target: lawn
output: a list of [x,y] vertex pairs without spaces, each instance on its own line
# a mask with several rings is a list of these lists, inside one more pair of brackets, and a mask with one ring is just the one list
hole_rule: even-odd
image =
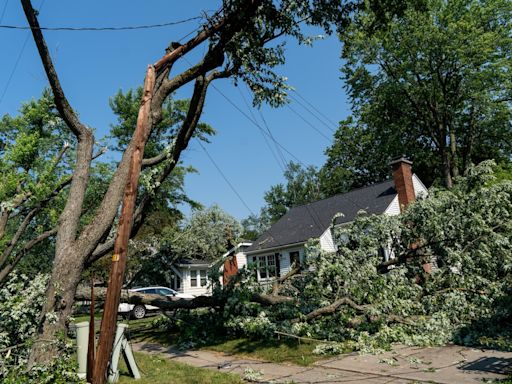
[[216,343],[212,343],[202,347],[201,349],[209,350],[261,360],[279,363],[287,362],[303,366],[307,366],[317,361],[324,359],[326,356],[319,356],[312,353],[317,343],[313,342],[299,342],[298,340],[289,338],[278,340],[279,339],[267,340],[253,340],[241,338],[239,339],[229,339],[221,340]]
[[130,376],[123,359],[121,359],[120,370],[120,378],[118,383],[123,384],[166,384],[171,383],[194,384],[206,384],[210,383],[217,384],[239,384],[244,383],[238,375],[224,373],[202,368],[198,368],[188,365],[172,361],[161,356],[135,352],[135,358],[138,366],[141,373],[142,379],[136,381]]
[[[326,357],[317,355],[311,353],[319,342],[309,341],[300,341],[294,338],[289,338],[285,337],[280,339],[264,340],[254,340],[242,338],[234,339],[224,337],[211,341],[207,344],[200,347],[200,349],[214,351],[254,359],[278,363],[288,362],[298,365],[307,366]],[[122,321],[129,324],[127,335],[130,340],[137,342],[157,343],[166,346],[175,345],[178,338],[176,334],[164,331],[152,326],[155,317],[147,317],[146,319]]]

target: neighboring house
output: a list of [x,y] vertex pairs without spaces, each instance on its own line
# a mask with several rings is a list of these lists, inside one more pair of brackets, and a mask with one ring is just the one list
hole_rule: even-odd
[[171,288],[183,294],[190,294],[194,296],[206,295],[211,294],[211,287],[210,280],[207,273],[212,264],[204,260],[180,259],[171,266],[172,273],[171,276],[172,283]]
[[327,251],[336,251],[331,231],[332,218],[338,213],[345,215],[336,219],[336,226],[353,221],[359,211],[363,210],[370,214],[377,214],[398,215],[411,202],[418,196],[427,194],[427,189],[416,175],[412,174],[412,162],[404,158],[400,158],[390,164],[393,170],[393,179],[304,205],[292,208],[266,232],[243,251],[246,257],[244,261],[239,262],[239,269],[242,264],[253,263],[257,265],[257,275],[258,281],[265,282],[286,274],[294,262],[301,263],[304,259],[304,245],[310,239],[319,239],[321,248]]

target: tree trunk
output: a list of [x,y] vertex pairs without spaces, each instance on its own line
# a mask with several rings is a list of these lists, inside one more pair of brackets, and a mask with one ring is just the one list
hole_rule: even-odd
[[46,300],[41,313],[39,334],[37,340],[32,348],[28,366],[31,367],[35,364],[44,363],[48,362],[57,355],[59,341],[62,341],[65,336],[64,332],[67,326],[72,310],[72,306],[74,302],[74,294],[80,280],[82,269],[86,255],[78,253],[76,249],[70,247],[61,250],[55,257],[54,266],[46,293]]
[[[447,188],[452,188],[453,186],[453,182],[451,172],[451,167],[449,155],[447,151],[446,145],[442,142],[439,148],[440,154],[442,161],[443,174],[444,178],[444,183]],[[446,138],[444,138],[445,143],[446,142]]]
[[450,141],[451,169],[451,175],[454,177],[458,177],[459,175],[458,160],[457,148],[456,137],[455,133],[452,128],[450,131]]
[[107,293],[101,325],[99,338],[92,378],[92,384],[105,384],[107,376],[107,368],[113,345],[117,315],[127,258],[128,244],[132,227],[139,178],[146,139],[151,125],[150,118],[150,107],[154,89],[155,77],[154,66],[149,66],[147,72],[142,99],[137,122],[136,130],[134,134],[135,142],[135,149],[132,155],[129,178],[125,187],[123,205],[113,253]]

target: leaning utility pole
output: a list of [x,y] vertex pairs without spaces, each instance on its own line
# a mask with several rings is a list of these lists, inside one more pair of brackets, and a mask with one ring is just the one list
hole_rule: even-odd
[[100,329],[100,333],[93,371],[92,384],[104,384],[107,379],[107,367],[112,351],[115,333],[118,309],[126,265],[128,244],[132,227],[134,210],[145,143],[148,137],[150,126],[150,114],[151,104],[155,82],[155,67],[149,64],[144,83],[144,89],[138,116],[136,129],[134,135],[134,148],[131,159],[128,180],[125,187],[121,213],[113,251],[111,268]]

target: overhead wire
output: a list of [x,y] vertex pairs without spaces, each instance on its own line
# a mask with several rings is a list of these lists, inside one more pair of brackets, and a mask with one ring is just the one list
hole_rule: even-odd
[[332,140],[319,129],[313,124],[309,121],[293,108],[288,104],[286,104],[286,107],[289,109],[302,120],[309,126],[313,129],[321,136],[327,140],[329,143]]
[[[270,137],[270,135],[266,132],[265,131],[258,122],[254,121],[252,118],[233,102],[222,92],[213,84],[212,83],[212,88],[218,92],[224,98],[237,110],[247,119],[254,125],[259,129],[266,135]],[[284,146],[277,141],[274,142],[289,155],[300,164],[304,166],[306,166],[300,159],[291,152],[287,150]]]
[[[266,136],[260,131],[261,134],[269,150],[279,166],[284,173],[285,169],[285,164],[281,163],[282,159],[279,159],[277,154],[275,153]],[[239,86],[237,88],[244,102],[254,121],[258,121],[257,120],[253,112],[241,90]]]
[[217,164],[213,158],[203,145],[199,139],[195,139],[212,163],[235,194],[242,203],[252,215],[256,215],[254,213],[248,205],[235,188],[226,176],[222,170]]
[[333,133],[335,132],[335,129],[328,124],[318,116],[318,114],[313,111],[307,106],[301,102],[301,101],[294,97],[295,96],[290,95],[291,99],[293,100],[309,113],[322,124],[330,131]]
[[301,99],[314,110],[328,122],[334,126],[336,128],[338,127],[337,123],[333,122],[330,118],[318,109],[304,97],[300,94],[300,92],[295,89],[291,90]]
[[7,29],[27,30],[36,29],[47,31],[121,31],[132,30],[151,29],[167,27],[181,24],[200,19],[204,18],[201,16],[193,17],[181,20],[171,22],[155,24],[144,25],[130,26],[112,27],[108,26],[104,27],[66,27],[68,26],[60,27],[40,27],[36,28],[28,26],[10,25],[0,25],[0,28]]
[[285,168],[287,167],[288,163],[285,158],[279,146],[278,145],[277,141],[274,137],[261,111],[262,110],[258,110],[260,117],[263,122],[266,129],[269,135],[273,141],[277,152]]
[[[28,32],[26,36],[21,49],[18,55],[13,68],[9,76],[1,95],[0,96],[0,106],[3,101],[14,75],[18,66],[27,44],[30,37],[30,32]],[[45,0],[42,0],[38,10],[38,12],[40,12],[44,4]],[[5,10],[6,6],[5,5],[3,12],[4,14]]]

